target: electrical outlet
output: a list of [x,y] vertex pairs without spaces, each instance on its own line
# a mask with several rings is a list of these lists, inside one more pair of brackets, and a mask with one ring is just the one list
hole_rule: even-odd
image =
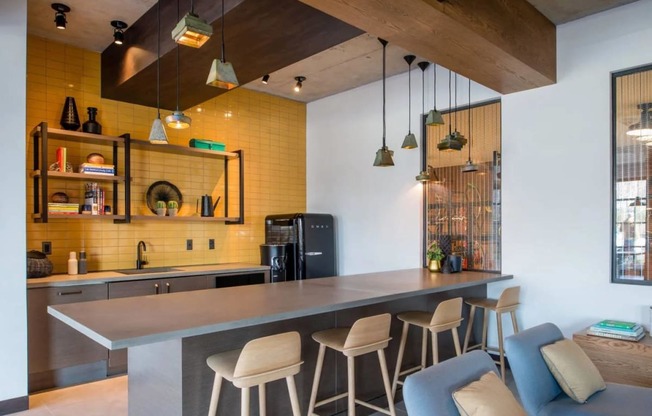
[[215,249],[215,240],[213,239],[209,239],[209,250],[211,250]]
[[186,244],[186,250],[192,250],[193,248],[193,240],[191,239],[187,239]]
[[49,241],[43,241],[42,244],[42,252],[47,255],[52,254],[52,243]]

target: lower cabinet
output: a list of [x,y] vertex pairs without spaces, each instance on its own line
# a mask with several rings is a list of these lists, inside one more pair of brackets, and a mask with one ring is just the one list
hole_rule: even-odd
[[[192,276],[173,278],[126,281],[112,283],[108,283],[108,295],[109,299],[150,295],[154,295],[181,292],[206,289],[214,287],[214,276]],[[126,372],[128,358],[127,349],[109,350],[108,374],[113,375]]]
[[220,274],[211,276],[215,279],[215,285],[212,287],[220,288],[237,286],[266,283],[269,283],[269,272],[244,272],[246,273],[224,274]]
[[106,368],[108,356],[108,350],[74,329],[48,314],[46,306],[105,299],[107,298],[107,284],[102,284],[59,287],[37,288],[27,289],[28,303],[28,354],[29,392],[70,385],[106,377]]

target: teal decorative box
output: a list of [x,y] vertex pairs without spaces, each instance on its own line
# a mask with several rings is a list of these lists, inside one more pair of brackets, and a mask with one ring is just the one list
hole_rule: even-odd
[[210,150],[221,151],[225,151],[225,144],[223,143],[213,141],[204,139],[196,139],[194,138],[189,141],[189,146],[195,148]]

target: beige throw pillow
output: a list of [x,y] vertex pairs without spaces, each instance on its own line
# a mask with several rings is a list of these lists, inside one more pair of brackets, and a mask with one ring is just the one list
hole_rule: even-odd
[[579,403],[585,403],[590,396],[596,392],[606,389],[606,385],[598,370],[580,346],[570,339],[565,339],[545,346],[541,348],[542,355],[548,367],[564,392],[575,401]]
[[453,398],[458,410],[462,416],[527,416],[527,414],[514,397],[511,392],[494,372],[490,371],[477,380],[459,389],[452,394]]

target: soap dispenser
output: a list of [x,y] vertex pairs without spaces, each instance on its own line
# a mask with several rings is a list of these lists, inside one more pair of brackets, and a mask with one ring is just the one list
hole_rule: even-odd
[[73,251],[69,253],[68,266],[68,274],[71,275],[77,275],[78,273],[78,263],[77,259],[76,252]]

